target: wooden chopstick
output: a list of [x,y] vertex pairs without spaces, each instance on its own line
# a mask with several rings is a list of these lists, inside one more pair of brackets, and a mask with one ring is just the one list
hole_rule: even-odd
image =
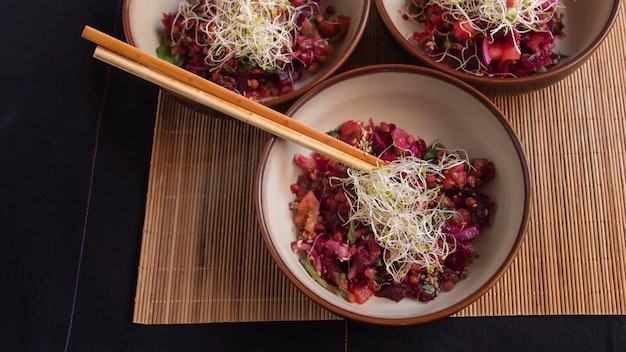
[[132,46],[95,29],[87,25],[83,30],[82,37],[93,42],[99,46],[94,53],[94,57],[199,103],[241,120],[282,138],[286,139],[341,162],[351,167],[365,170],[369,170],[376,166],[384,164],[381,160],[346,143],[287,116],[264,105],[260,104],[152,55],[146,53]]
[[375,166],[361,159],[319,141],[306,134],[301,133],[274,121],[265,118],[253,112],[244,109],[239,106],[207,93],[140,64],[102,47],[96,46],[93,57],[157,85],[203,105],[214,109],[272,134],[300,145],[313,151],[319,152],[334,160],[339,161],[353,168],[364,170],[372,170]]

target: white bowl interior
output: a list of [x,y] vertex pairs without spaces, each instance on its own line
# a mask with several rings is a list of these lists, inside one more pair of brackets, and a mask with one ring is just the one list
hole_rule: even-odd
[[[563,20],[564,26],[565,38],[556,40],[555,45],[555,51],[560,52],[568,56],[563,62],[566,62],[581,54],[587,48],[591,46],[601,33],[605,26],[608,18],[610,17],[614,2],[610,1],[584,0],[561,0],[565,7],[561,11],[564,15]],[[402,18],[402,10],[406,4],[406,0],[382,0],[382,4],[391,21],[400,34],[405,38],[409,38],[416,30],[420,29],[418,25]],[[409,39],[408,43],[413,47],[418,48],[417,44],[413,41]]]
[[466,91],[436,77],[400,71],[374,71],[335,83],[312,97],[294,111],[292,117],[323,131],[334,129],[343,121],[350,119],[365,120],[371,118],[376,122],[391,122],[429,143],[439,140],[449,148],[461,148],[468,152],[470,157],[487,157],[496,164],[496,177],[486,190],[497,201],[497,212],[491,225],[476,242],[476,248],[481,257],[470,266],[468,279],[457,284],[453,291],[443,293],[429,304],[407,299],[397,303],[387,299],[374,298],[362,305],[352,304],[323,288],[313,281],[298,261],[299,257],[290,250],[290,244],[296,237],[288,204],[293,198],[289,187],[296,179],[300,171],[292,162],[295,153],[310,155],[310,151],[278,138],[268,151],[266,164],[262,166],[262,178],[260,182],[261,211],[272,245],[290,272],[314,294],[345,311],[370,317],[389,319],[408,319],[438,312],[461,302],[485,285],[497,272],[510,254],[523,225],[527,200],[525,158],[512,139],[516,138],[488,107]]
[[[177,12],[180,0],[128,0],[127,31],[126,35],[132,37],[132,41],[136,47],[156,57],[156,50],[161,44],[161,35],[163,28],[161,21],[164,13]],[[303,77],[294,85],[294,90],[300,89],[314,81],[316,77],[325,76],[333,69],[331,63],[337,60],[340,55],[348,49],[351,41],[357,34],[359,23],[364,20],[365,8],[367,4],[365,1],[324,0],[322,4],[322,10],[331,5],[336,8],[336,15],[345,15],[352,19],[349,30],[345,37],[338,41],[334,42],[335,52],[328,60],[320,72],[313,74],[304,72]]]

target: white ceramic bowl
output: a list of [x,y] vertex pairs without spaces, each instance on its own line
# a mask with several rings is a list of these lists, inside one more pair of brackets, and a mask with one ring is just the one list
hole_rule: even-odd
[[494,162],[497,175],[485,190],[497,203],[491,224],[474,244],[480,256],[469,268],[469,278],[458,283],[452,291],[443,293],[431,302],[424,303],[409,299],[397,303],[388,299],[374,297],[362,305],[349,303],[343,298],[323,288],[313,280],[298,261],[299,256],[291,251],[289,244],[297,238],[288,204],[295,199],[289,188],[301,170],[293,164],[293,154],[311,155],[310,151],[284,140],[276,138],[270,140],[265,148],[258,170],[256,205],[261,228],[268,248],[285,275],[306,295],[327,309],[346,318],[381,324],[411,324],[425,322],[453,314],[473,302],[488,290],[508,267],[522,242],[529,213],[531,194],[531,180],[524,152],[513,130],[501,112],[477,90],[458,80],[433,70],[405,65],[379,65],[354,70],[331,78],[304,95],[287,111],[291,117],[323,131],[330,131],[348,119],[365,120],[371,118],[376,122],[391,122],[429,144],[439,139],[448,148],[461,148],[467,151],[470,157],[485,157]]
[[375,0],[376,7],[386,26],[397,41],[412,55],[430,67],[454,76],[471,84],[489,96],[523,94],[547,87],[567,77],[585,63],[603,41],[613,26],[618,15],[622,0],[561,0],[565,8],[560,11],[564,14],[563,19],[565,38],[555,40],[555,51],[568,55],[561,63],[543,73],[539,73],[525,77],[503,79],[499,78],[481,77],[457,71],[436,62],[426,55],[418,46],[415,41],[407,39],[417,30],[421,28],[413,22],[405,20],[402,16],[401,10],[405,5],[407,0]]
[[[350,28],[344,38],[332,43],[335,49],[334,53],[325,63],[321,71],[314,74],[305,73],[296,83],[293,92],[277,97],[262,101],[263,104],[272,106],[292,100],[337,71],[349,57],[360,40],[365,29],[370,9],[370,0],[347,1],[335,0],[322,0],[322,10],[331,5],[335,7],[336,15],[344,15],[351,18]],[[161,21],[164,13],[177,11],[180,0],[124,0],[123,11],[123,21],[126,38],[130,44],[144,51],[156,56],[156,50],[161,44],[161,32],[163,28]]]

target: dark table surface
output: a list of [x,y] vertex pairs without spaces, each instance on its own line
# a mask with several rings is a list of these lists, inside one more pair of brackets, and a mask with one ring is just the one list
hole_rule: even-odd
[[413,351],[509,350],[519,351],[626,351],[626,316],[573,316],[450,318],[423,325],[407,327],[380,327],[345,321],[311,322],[241,323],[163,326],[144,326],[131,324],[144,213],[158,88],[91,58],[93,45],[79,36],[86,24],[123,39],[120,0],[68,0],[63,2],[3,0],[0,4],[0,32],[4,49],[0,59],[0,274],[0,351],[235,351],[253,349],[284,351],[361,351],[366,350]]

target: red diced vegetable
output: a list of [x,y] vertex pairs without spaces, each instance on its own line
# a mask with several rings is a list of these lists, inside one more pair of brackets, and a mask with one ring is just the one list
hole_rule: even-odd
[[368,301],[374,294],[374,289],[369,285],[364,286],[349,284],[348,290],[352,294],[354,299],[354,303],[362,304]]

